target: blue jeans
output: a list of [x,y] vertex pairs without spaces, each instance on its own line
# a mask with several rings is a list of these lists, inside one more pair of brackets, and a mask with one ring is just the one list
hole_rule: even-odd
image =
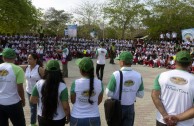
[[29,102],[31,115],[31,119],[30,124],[36,124],[37,116],[37,104],[34,104],[30,103],[30,96],[32,95],[27,92]]
[[130,105],[122,105],[122,126],[133,126],[134,125],[135,113],[134,108],[134,104]]
[[101,124],[100,117],[96,117],[86,118],[75,118],[71,116],[70,121],[70,126],[101,126]]

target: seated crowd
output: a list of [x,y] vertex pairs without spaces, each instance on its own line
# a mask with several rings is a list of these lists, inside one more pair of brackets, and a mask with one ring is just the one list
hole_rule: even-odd
[[[2,48],[8,47],[13,49],[17,52],[16,64],[25,64],[27,60],[28,53],[37,53],[42,61],[47,61],[51,59],[56,59],[61,60],[61,54],[56,50],[62,49],[63,45],[66,44],[70,51],[73,58],[88,57],[95,58],[96,49],[99,47],[100,40],[96,41],[81,38],[77,39],[61,38],[57,37],[45,36],[41,40],[38,36],[32,35],[0,35],[0,41]],[[187,50],[193,54],[193,42],[176,41],[172,41],[150,42],[146,43],[142,41],[132,40],[124,40],[106,39],[105,44],[105,48],[109,51],[110,46],[114,41],[116,48],[116,57],[123,51],[130,51],[134,56],[134,64],[138,64],[155,68],[156,67],[160,68],[163,67],[169,69],[174,69],[175,57],[177,51],[183,50]]]

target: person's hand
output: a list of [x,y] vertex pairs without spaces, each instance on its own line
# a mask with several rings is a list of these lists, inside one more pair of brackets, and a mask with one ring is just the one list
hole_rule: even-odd
[[164,119],[164,120],[167,125],[168,126],[176,126],[176,125],[179,120],[175,115],[167,115],[169,116],[165,116]]
[[64,123],[68,124],[70,120],[70,115],[67,115],[66,118],[66,122]]
[[21,100],[22,106],[25,107],[25,100]]

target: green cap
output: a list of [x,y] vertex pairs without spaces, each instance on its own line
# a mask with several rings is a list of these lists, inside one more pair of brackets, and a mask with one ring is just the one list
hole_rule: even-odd
[[12,59],[16,58],[16,54],[14,50],[10,48],[5,48],[2,53],[2,56],[6,58]]
[[126,51],[122,52],[119,56],[119,57],[114,58],[117,60],[125,61],[123,62],[127,63],[131,63],[133,60],[133,56],[130,52]]
[[49,71],[59,71],[60,69],[60,65],[58,61],[56,60],[49,60],[46,65],[46,70]]
[[93,62],[90,58],[86,57],[81,58],[76,60],[76,65],[78,65],[80,69],[87,72],[91,70],[93,67],[94,69]]
[[176,59],[175,60],[181,63],[188,63],[192,61],[192,58],[190,54],[188,53],[190,52],[184,51],[179,51],[176,55]]

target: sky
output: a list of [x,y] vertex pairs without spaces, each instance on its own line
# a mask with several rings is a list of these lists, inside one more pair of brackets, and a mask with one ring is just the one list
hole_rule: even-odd
[[[77,7],[78,6],[84,1],[86,0],[32,0],[32,4],[36,6],[37,8],[41,8],[45,10],[46,10],[51,7],[53,7],[58,10],[64,10],[68,12],[71,12],[72,9]],[[107,0],[88,0],[88,1],[100,3],[105,1]]]

